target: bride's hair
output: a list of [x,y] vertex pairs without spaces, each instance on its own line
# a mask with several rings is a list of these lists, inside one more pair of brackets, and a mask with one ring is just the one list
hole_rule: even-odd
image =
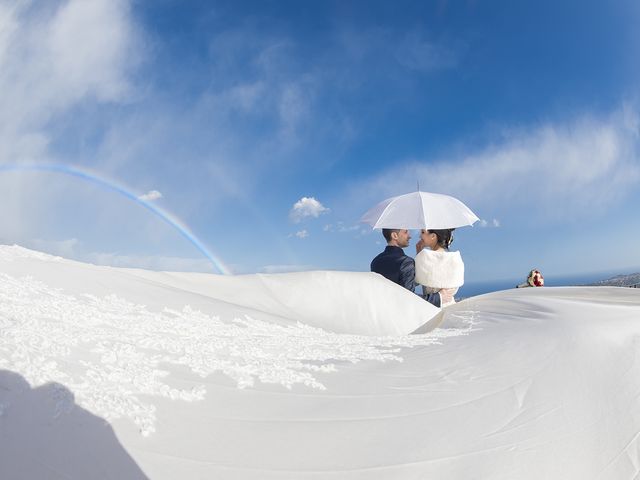
[[437,239],[437,244],[443,248],[448,249],[452,243],[454,238],[453,235],[453,231],[456,229],[440,229],[438,230],[428,230],[428,232],[436,235]]

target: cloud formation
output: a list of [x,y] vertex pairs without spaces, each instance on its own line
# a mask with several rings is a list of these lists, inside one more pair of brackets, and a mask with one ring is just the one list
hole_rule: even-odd
[[53,240],[53,241],[41,239],[32,239],[23,246],[64,258],[74,258],[77,252],[77,249],[80,243],[78,239],[74,238],[59,240]]
[[[60,155],[52,144],[62,141],[65,127],[73,129],[73,139],[82,133],[69,126],[75,112],[81,109],[129,102],[133,90],[131,75],[142,55],[140,31],[134,24],[129,0],[59,0],[48,2],[25,0],[9,0],[0,2],[0,163],[59,161]],[[7,173],[0,176],[0,189],[3,193],[3,200],[0,204],[0,216],[3,220],[3,233],[9,241],[16,242],[56,235],[45,231],[51,223],[50,215],[74,195],[65,182],[51,182],[49,176]]]
[[[454,195],[462,200],[481,216],[510,216],[521,221],[539,220],[552,221],[582,219],[606,212],[608,208],[625,198],[640,181],[640,136],[638,111],[630,107],[625,107],[604,118],[583,116],[565,124],[548,124],[529,129],[514,129],[502,133],[500,140],[482,149],[436,161],[410,160],[359,185],[351,194],[368,201],[399,194],[415,188],[416,179],[420,180],[421,189]],[[494,221],[493,226],[498,227],[500,222]]]
[[261,271],[264,273],[271,274],[283,273],[296,272],[309,271],[318,268],[311,265],[303,264],[283,264],[281,265],[267,265],[263,267]]
[[130,91],[129,73],[139,59],[136,32],[131,19],[129,2],[125,0],[97,0],[90,2],[75,0],[44,3],[28,1],[3,2],[0,6],[0,127],[0,161],[16,161],[46,156],[51,134],[46,129],[56,116],[66,113],[86,98],[101,102],[116,102],[125,100]]
[[204,258],[194,258],[160,255],[127,255],[111,252],[87,251],[82,243],[76,238],[60,240],[31,239],[24,242],[23,246],[30,249],[69,259],[73,259],[93,264],[126,268],[141,268],[159,271],[169,271],[217,273],[210,261]]
[[325,232],[351,233],[356,232],[361,235],[369,234],[372,231],[370,227],[368,228],[360,224],[346,226],[343,221],[339,221],[335,224],[328,224],[324,225],[322,230]]
[[501,224],[499,220],[494,218],[490,221],[484,219],[480,219],[477,225],[483,228],[492,227],[497,228],[501,226]]
[[325,207],[324,205],[313,197],[303,197],[295,203],[290,211],[289,216],[294,223],[298,223],[307,218],[316,218],[323,214],[329,213],[330,209]]
[[152,190],[148,192],[147,193],[140,196],[138,198],[145,201],[152,201],[157,200],[163,197],[162,193],[156,190]]

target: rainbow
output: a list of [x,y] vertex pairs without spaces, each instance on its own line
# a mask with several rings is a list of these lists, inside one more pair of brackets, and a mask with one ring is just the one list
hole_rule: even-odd
[[188,227],[175,216],[144,199],[123,185],[96,173],[69,165],[48,163],[36,163],[34,164],[0,164],[0,172],[29,171],[34,171],[68,175],[77,178],[93,183],[108,191],[115,192],[140,205],[177,230],[181,235],[198,249],[214,266],[219,273],[226,275],[232,274],[231,270],[219,257],[215,255],[192,233]]

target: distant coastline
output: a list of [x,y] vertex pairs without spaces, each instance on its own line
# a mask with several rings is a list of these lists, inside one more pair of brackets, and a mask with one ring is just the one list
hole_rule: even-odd
[[640,285],[640,272],[637,273],[617,275],[613,277],[588,284],[591,286],[614,286],[629,287],[633,286],[636,287]]

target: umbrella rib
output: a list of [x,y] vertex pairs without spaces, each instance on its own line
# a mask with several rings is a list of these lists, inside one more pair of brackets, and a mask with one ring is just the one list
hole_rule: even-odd
[[377,228],[379,223],[384,219],[385,215],[395,199],[395,196],[385,207],[378,218],[373,228]]
[[376,228],[380,222],[384,219],[385,214],[389,208],[392,203],[393,202],[389,202],[380,215],[377,222],[376,223],[374,228]]
[[424,219],[425,226],[424,224],[426,230],[427,225],[425,224],[427,223],[426,214],[424,208],[424,204],[422,194],[421,196],[420,191],[418,191],[418,193],[420,201],[420,206],[422,217],[423,221]]

